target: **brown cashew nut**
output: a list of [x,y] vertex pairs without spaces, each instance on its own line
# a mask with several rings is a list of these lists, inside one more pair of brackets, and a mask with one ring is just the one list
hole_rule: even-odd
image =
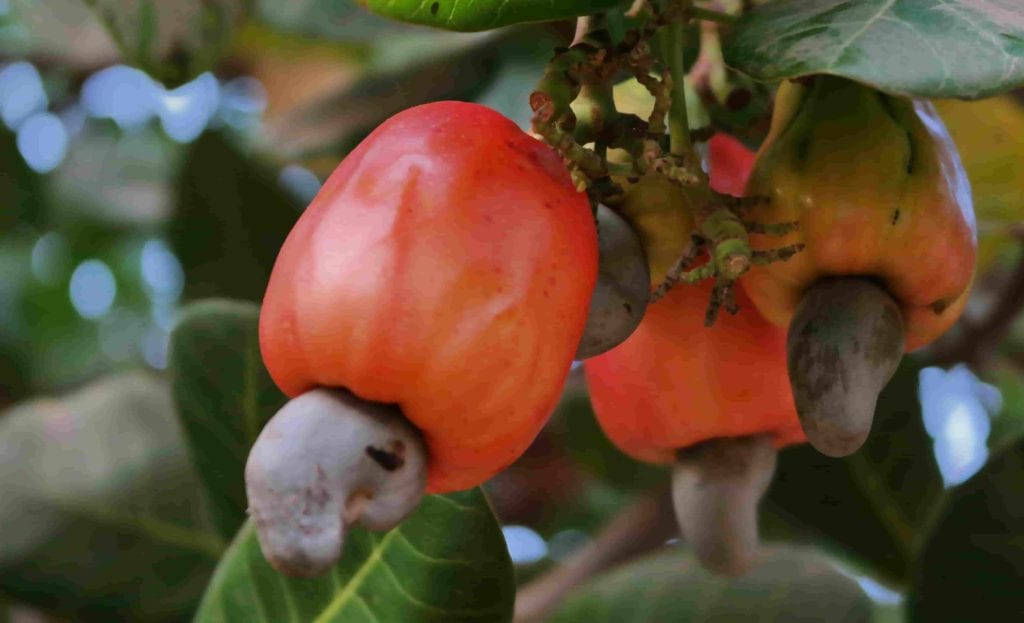
[[291,400],[267,423],[250,451],[245,471],[249,507],[264,556],[275,569],[292,576],[311,577],[324,573],[339,560],[346,532],[356,522],[377,532],[394,528],[417,506],[424,492],[427,469],[427,453],[417,430],[404,419],[396,406],[365,401],[344,390],[314,389]]
[[672,477],[673,503],[683,539],[688,542],[704,567],[718,574],[736,576],[745,573],[756,563],[759,553],[758,506],[769,486],[775,470],[777,454],[771,435],[760,435],[713,439],[678,451]]

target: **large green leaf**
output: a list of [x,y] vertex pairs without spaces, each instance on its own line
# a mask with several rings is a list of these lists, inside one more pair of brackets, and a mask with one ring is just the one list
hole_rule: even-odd
[[189,462],[166,384],[136,372],[98,382],[62,399],[41,399],[12,408],[0,420],[0,567],[0,591],[15,599],[82,621],[179,621],[193,610],[225,544],[209,523],[196,477]]
[[229,45],[238,26],[250,11],[251,0],[85,0],[104,24],[127,62],[146,71],[156,78],[172,86],[183,83],[212,67]]
[[184,266],[186,279],[185,292],[187,299],[217,296],[256,300],[261,300],[279,248],[299,215],[299,208],[277,183],[277,176],[245,155],[222,134],[207,132],[191,145],[177,183],[176,212],[171,228],[171,239],[176,253]]
[[193,459],[211,503],[211,509],[222,535],[229,540],[245,520],[247,507],[244,478],[244,467],[249,450],[264,425],[286,400],[271,380],[262,362],[258,339],[258,306],[248,302],[209,299],[186,307],[171,335],[169,366],[173,381],[173,393],[191,448]]
[[1007,621],[1024,619],[1024,446],[1024,442],[1020,442],[992,459],[980,472],[953,492],[944,510],[939,516],[926,547],[917,561],[909,605],[912,620],[935,622],[972,621],[978,620]]
[[456,31],[481,31],[519,23],[555,20],[597,13],[623,4],[625,0],[561,0],[557,2],[546,0],[362,0],[368,8],[385,16],[400,20]]
[[732,623],[774,621],[868,622],[872,620],[873,605],[855,581],[839,572],[829,559],[810,550],[777,547],[766,549],[763,560],[746,575],[734,580],[713,575],[703,570],[693,557],[678,548],[673,548],[654,557],[627,565],[577,590],[550,619],[550,623],[617,623],[624,621],[639,623],[726,621]]
[[342,559],[330,573],[315,579],[291,579],[277,573],[264,561],[251,522],[245,525],[216,571],[196,617],[197,623],[235,622],[264,623],[392,622],[443,623],[469,622],[498,623],[511,620],[514,595],[513,570],[501,532],[483,493],[477,489],[459,493],[425,497],[417,511],[391,532],[380,534],[357,528],[349,534]]
[[822,73],[847,77],[895,94],[929,97],[979,98],[1007,91],[1024,84],[1024,4],[1016,0],[974,0],[954,2],[943,0],[778,0],[755,8],[735,24],[725,41],[724,52],[727,63],[761,81],[775,81]]
[[863,448],[846,459],[835,459],[822,455],[807,445],[793,447],[781,452],[775,479],[767,497],[765,515],[767,532],[778,537],[805,538],[842,551],[889,583],[900,586],[906,583],[919,541],[919,534],[943,494],[943,482],[933,452],[931,439],[925,431],[917,395],[919,366],[907,359],[881,394],[871,435]]

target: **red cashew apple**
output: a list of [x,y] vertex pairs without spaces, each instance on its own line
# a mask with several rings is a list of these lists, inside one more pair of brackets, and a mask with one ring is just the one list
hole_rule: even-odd
[[[274,381],[291,398],[325,387],[341,393],[337,405],[354,398],[369,405],[390,405],[417,430],[427,451],[425,491],[438,493],[477,486],[516,460],[532,442],[556,404],[582,334],[597,273],[598,253],[594,218],[586,195],[576,191],[558,154],[495,111],[471,103],[442,102],[413,107],[385,121],[345,158],[301,217],[281,249],[268,286],[259,322],[262,357]],[[384,441],[367,448],[366,470],[408,463]],[[416,446],[395,438],[393,448],[414,452]],[[351,499],[345,525],[358,515]],[[261,509],[250,500],[259,527]],[[279,517],[268,505],[264,517]],[[319,465],[307,468],[312,480]],[[408,499],[408,513],[419,499]],[[366,438],[385,438],[368,430]],[[258,440],[249,461],[262,447]]]
[[[740,309],[738,315],[721,314],[712,328],[704,327],[705,313],[713,285],[707,281],[695,286],[677,285],[662,299],[650,305],[637,330],[618,347],[585,363],[587,383],[595,414],[608,437],[625,452],[641,460],[674,465],[674,498],[682,531],[706,566],[728,574],[740,573],[751,565],[757,550],[757,505],[772,477],[776,448],[805,440],[793,404],[786,368],[786,334],[762,318],[741,289],[735,291]],[[710,183],[716,191],[740,195],[753,162],[753,153],[729,136],[718,135],[709,142]]]

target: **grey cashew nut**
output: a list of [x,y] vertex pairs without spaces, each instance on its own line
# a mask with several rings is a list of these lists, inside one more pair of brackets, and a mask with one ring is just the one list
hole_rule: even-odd
[[625,219],[606,206],[599,204],[597,212],[599,251],[598,277],[592,295],[584,331],[575,356],[578,361],[601,354],[613,348],[627,339],[639,325],[645,313],[650,296],[650,275],[649,266],[640,237]]
[[427,453],[417,430],[405,420],[395,406],[365,401],[343,390],[315,389],[292,399],[269,420],[250,451],[245,471],[248,501],[263,554],[273,567],[290,576],[309,577],[327,572],[340,557],[348,527],[357,522],[371,530],[390,530],[416,508],[424,492],[427,469]]
[[904,329],[900,310],[895,300],[885,289],[870,279],[854,276],[825,278],[814,283],[804,294],[790,325],[787,341],[788,370],[797,412],[807,439],[820,453],[836,457],[846,456],[858,450],[866,440],[872,427],[878,396],[897,370],[904,351]]
[[732,576],[743,574],[753,566],[759,555],[758,506],[769,486],[775,470],[777,451],[769,434],[730,438],[716,438],[679,451],[672,475],[673,502],[683,539],[689,543],[701,564],[711,572]]

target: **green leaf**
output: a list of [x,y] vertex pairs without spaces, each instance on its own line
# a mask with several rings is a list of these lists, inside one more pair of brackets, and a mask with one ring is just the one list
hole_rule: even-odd
[[880,396],[873,427],[868,441],[862,449],[843,460],[823,456],[807,444],[786,449],[780,454],[777,472],[765,504],[766,533],[777,537],[809,539],[842,552],[888,583],[900,586],[907,582],[921,531],[943,494],[943,482],[934,457],[932,442],[924,428],[917,392],[920,366],[907,358]]
[[840,572],[828,558],[811,550],[779,547],[765,549],[763,560],[746,575],[733,579],[713,575],[703,570],[692,556],[676,547],[656,556],[624,566],[577,590],[550,619],[550,623],[640,623],[722,621],[736,622],[791,621],[870,622],[873,616],[873,605],[855,581]]
[[259,306],[248,302],[221,300],[209,300],[186,306],[171,336],[169,366],[173,381],[173,393],[191,448],[192,457],[211,504],[211,511],[222,535],[229,541],[246,519],[247,505],[244,478],[244,466],[250,449],[264,425],[286,401],[269,376],[262,362],[258,338]]
[[278,251],[299,215],[298,205],[278,186],[276,175],[250,160],[221,134],[207,132],[191,145],[177,183],[177,212],[170,229],[172,244],[185,269],[187,298],[227,297],[251,300],[261,300]]
[[560,0],[556,2],[549,0],[472,0],[463,2],[459,0],[363,0],[368,8],[380,14],[394,19],[457,31],[477,31],[493,29],[514,24],[555,20],[597,13],[623,4],[624,0]]
[[776,81],[814,74],[831,74],[854,79],[893,94],[923,97],[951,97],[973,99],[989,96],[1024,85],[1024,5],[1014,0],[976,0],[957,2],[938,0],[777,0],[754,9],[735,24],[724,42],[725,62],[761,81]]
[[1020,620],[1024,615],[1024,593],[1021,589],[1024,566],[1024,442],[1020,442],[992,459],[979,473],[952,492],[951,497],[937,521],[927,545],[915,565],[914,582],[909,601],[911,620],[935,622],[984,620],[1001,621]]
[[179,85],[212,68],[221,55],[228,47],[239,25],[247,16],[250,10],[251,0],[85,0],[105,26],[126,61],[171,86]]
[[81,621],[179,621],[191,613],[225,545],[210,525],[174,414],[168,386],[148,375],[136,373],[101,380],[61,399],[41,399],[12,408],[0,420],[0,558],[0,592],[12,598]]
[[347,537],[343,557],[330,573],[316,579],[294,579],[278,574],[263,559],[251,521],[244,526],[218,568],[199,609],[195,622],[206,623],[245,621],[255,623],[399,622],[438,623],[474,622],[497,623],[511,620],[514,596],[513,570],[502,535],[484,494],[478,489],[453,494],[428,496],[408,519],[389,533],[379,534],[356,528]]

